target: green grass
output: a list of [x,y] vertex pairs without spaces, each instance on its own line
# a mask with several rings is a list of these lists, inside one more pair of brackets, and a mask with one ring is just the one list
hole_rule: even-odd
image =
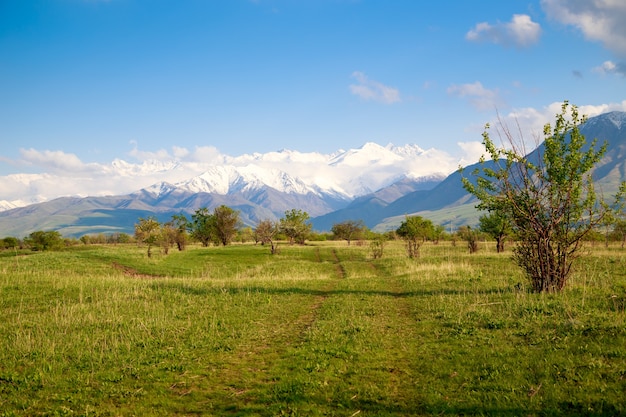
[[388,244],[383,259],[371,260],[367,247],[329,242],[304,246],[281,246],[280,255],[271,256],[267,247],[247,245],[190,249],[147,258],[145,249],[130,245],[77,247],[63,252],[26,253],[0,252],[0,416],[260,415],[404,416],[409,415],[626,415],[626,252],[617,248],[592,247],[578,265],[570,283],[561,294],[532,294],[508,254],[496,254],[491,244],[482,246],[480,252],[470,256],[463,245],[423,245],[419,260],[408,260],[399,241]]

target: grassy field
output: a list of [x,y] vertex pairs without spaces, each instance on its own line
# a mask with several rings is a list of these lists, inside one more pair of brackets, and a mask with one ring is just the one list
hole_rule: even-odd
[[419,260],[408,260],[399,241],[390,243],[383,259],[372,260],[366,247],[330,241],[303,246],[282,246],[280,254],[271,256],[267,247],[247,245],[191,249],[147,258],[145,249],[132,246],[83,246],[60,252],[26,253],[0,252],[0,416],[160,416],[165,415],[318,416],[506,415],[626,415],[626,250],[594,246],[577,265],[573,278],[562,294],[532,294],[508,254],[495,254],[492,243],[470,256],[464,246],[426,244]]

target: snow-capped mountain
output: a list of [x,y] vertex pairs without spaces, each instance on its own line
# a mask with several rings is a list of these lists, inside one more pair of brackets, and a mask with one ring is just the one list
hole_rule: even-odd
[[243,154],[235,157],[221,154],[214,148],[203,148],[191,157],[177,159],[172,157],[161,160],[145,160],[140,163],[134,163],[118,159],[103,165],[94,163],[82,166],[80,173],[72,172],[67,173],[15,175],[2,177],[4,195],[0,195],[3,201],[0,205],[2,211],[64,196],[93,196],[122,195],[142,189],[155,193],[163,182],[181,190],[229,195],[239,192],[251,192],[268,188],[291,195],[303,195],[330,196],[339,200],[347,200],[371,193],[388,186],[403,178],[417,179],[434,175],[443,178],[458,167],[459,161],[442,152],[433,149],[425,150],[416,145],[395,146],[391,144],[384,146],[369,142],[357,149],[341,150],[328,154],[287,150],[264,153]]
[[[200,207],[213,208],[223,204],[240,211],[243,224],[253,225],[266,218],[281,218],[288,209],[302,209],[310,215],[316,230],[329,230],[333,223],[347,219],[363,219],[369,227],[388,228],[408,213],[426,212],[434,216],[438,210],[450,222],[450,209],[462,208],[454,216],[455,224],[466,224],[477,219],[473,205],[464,189],[457,168],[460,162],[444,152],[434,149],[424,150],[415,145],[396,146],[367,143],[358,149],[342,150],[331,154],[307,153],[285,150],[263,154],[246,154],[236,157],[222,155],[214,148],[203,149],[190,157],[178,160],[146,161],[136,164],[118,160],[106,165],[73,163],[76,170],[63,177],[57,173],[8,175],[0,179],[0,208],[6,208],[0,214],[0,236],[24,236],[35,230],[54,229],[69,237],[90,233],[133,232],[138,217],[157,216],[160,221],[167,221],[175,214],[192,214]],[[585,137],[606,140],[609,146],[604,157],[594,169],[594,180],[606,195],[616,192],[621,180],[626,180],[626,113],[618,112],[590,118],[581,130]],[[52,201],[33,204],[44,197]]]
[[184,181],[175,184],[178,188],[193,192],[201,192],[214,193],[225,195],[233,193],[260,189],[267,186],[272,188],[278,191],[290,194],[298,194],[317,193],[314,188],[305,184],[302,180],[291,176],[285,172],[275,168],[266,169],[252,164],[244,167],[223,166],[219,166],[212,167],[200,175]]

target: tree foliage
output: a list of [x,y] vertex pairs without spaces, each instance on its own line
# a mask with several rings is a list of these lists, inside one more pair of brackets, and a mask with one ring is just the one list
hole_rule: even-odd
[[523,141],[516,140],[507,127],[501,122],[499,132],[507,142],[508,147],[497,147],[488,134],[489,124],[483,134],[483,143],[491,159],[491,163],[487,164],[481,159],[481,167],[473,172],[474,181],[463,177],[464,188],[480,200],[477,208],[500,213],[509,218],[519,242],[514,249],[514,259],[527,275],[535,292],[562,290],[570,274],[572,263],[579,253],[583,237],[601,223],[606,215],[617,208],[622,202],[626,187],[623,183],[613,205],[608,205],[595,192],[590,172],[606,152],[606,143],[598,148],[595,138],[589,145],[578,127],[586,121],[586,117],[580,117],[577,107],[565,102],[553,125],[545,125],[543,147],[538,148],[532,159],[524,151]]
[[14,249],[20,246],[20,242],[18,238],[9,236],[4,238],[0,241],[1,247],[3,249]]
[[615,223],[613,232],[618,236],[621,242],[621,246],[623,249],[626,243],[626,219],[618,219]]
[[346,240],[349,247],[352,240],[361,238],[363,234],[367,228],[362,220],[347,220],[342,222],[333,224],[331,230],[335,238],[339,239]]
[[155,217],[151,216],[147,218],[139,218],[138,223],[135,224],[135,239],[139,242],[147,245],[147,252],[148,258],[152,256],[151,250],[153,246],[159,244],[162,234],[161,225]]
[[511,223],[508,218],[505,217],[502,212],[495,211],[479,217],[479,227],[480,231],[487,234],[496,240],[496,249],[498,253],[504,252],[504,241],[513,233]]
[[478,246],[479,234],[478,230],[474,229],[470,225],[466,225],[460,227],[457,233],[459,237],[467,243],[468,247],[469,253],[472,254],[478,251]]
[[218,241],[225,246],[231,243],[234,237],[236,236],[239,225],[240,227],[239,211],[233,209],[224,205],[215,208],[213,214],[214,220],[213,224],[215,229],[214,233]]
[[212,213],[205,207],[197,209],[193,215],[191,221],[188,225],[191,237],[200,242],[203,246],[207,246],[212,242],[217,245],[221,244],[225,246],[231,243],[240,225],[239,213],[240,212],[224,205],[214,208]]
[[35,231],[30,234],[25,243],[34,251],[42,251],[58,249],[62,248],[64,246],[64,242],[61,234],[57,231]]
[[425,240],[432,237],[435,229],[432,221],[425,219],[420,216],[406,216],[404,221],[401,224],[396,231],[396,234],[405,240],[407,252],[409,258],[415,258],[419,257],[419,251],[422,244]]
[[285,216],[280,219],[280,231],[286,235],[289,239],[290,244],[298,243],[303,245],[312,229],[312,224],[308,222],[309,218],[309,214],[307,212],[297,209],[292,209],[285,212]]
[[384,248],[387,242],[387,238],[381,234],[376,234],[370,241],[370,249],[373,259],[378,259],[382,258],[384,252]]
[[278,250],[276,242],[276,237],[280,231],[280,223],[267,219],[266,219],[259,222],[254,230],[255,238],[263,244],[269,244],[270,248],[271,254],[276,254]]
[[204,246],[208,246],[211,241],[214,240],[215,221],[214,217],[205,206],[196,210],[192,215],[190,225],[189,223],[190,234],[192,238],[198,241]]
[[187,230],[189,226],[189,222],[187,218],[184,214],[180,214],[176,215],[173,215],[171,219],[168,223],[174,230],[173,238],[176,245],[179,251],[183,251],[186,247],[189,239],[189,234],[188,236]]

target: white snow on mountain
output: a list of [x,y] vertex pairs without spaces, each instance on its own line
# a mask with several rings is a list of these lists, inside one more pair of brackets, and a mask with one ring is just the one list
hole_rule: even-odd
[[72,171],[41,174],[16,174],[0,177],[0,211],[48,200],[63,196],[89,196],[121,195],[143,190],[158,195],[171,191],[174,187],[194,192],[225,194],[249,191],[269,187],[284,193],[330,195],[343,199],[349,199],[376,191],[405,177],[415,179],[434,175],[444,177],[457,169],[459,161],[445,152],[433,149],[425,150],[416,145],[395,146],[391,144],[383,146],[370,142],[357,149],[341,150],[328,154],[313,152],[307,153],[291,150],[282,150],[274,152],[246,154],[234,157],[220,154],[215,148],[200,148],[182,158],[147,159],[137,163],[116,159],[108,164],[89,164],[89,173]]
[[14,203],[4,200],[0,200],[0,211],[4,211],[19,207],[19,206]]

